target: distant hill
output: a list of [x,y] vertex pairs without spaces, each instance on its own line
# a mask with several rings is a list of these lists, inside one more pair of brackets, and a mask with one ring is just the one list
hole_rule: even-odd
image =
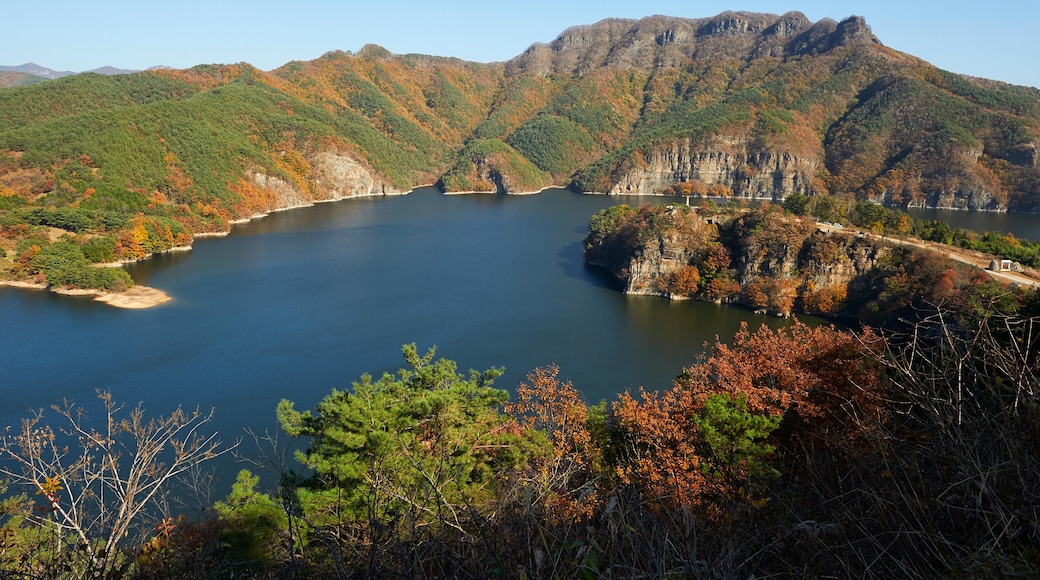
[[69,71],[58,71],[32,63],[25,64],[16,66],[0,66],[0,72],[15,72],[24,73],[43,78],[52,80],[77,73]]
[[0,91],[0,193],[0,212],[26,212],[35,207],[69,208],[68,212],[97,212],[81,223],[88,229],[108,219],[117,231],[141,216],[174,221],[189,233],[227,228],[227,221],[274,209],[347,196],[398,191],[434,181],[449,191],[533,191],[555,183],[587,191],[633,193],[701,191],[780,200],[792,194],[847,197],[894,205],[1040,212],[1040,90],[956,75],[884,46],[861,17],[813,22],[797,11],[782,15],[727,12],[711,18],[689,19],[658,16],[637,20],[612,19],[569,29],[549,44],[536,44],[507,63],[482,64],[426,55],[395,55],[373,44],[355,53],[334,51],[310,62],[292,62],[267,73],[245,64],[200,66],[186,70],[158,70],[119,76],[81,75]]
[[[51,80],[77,74],[80,73],[69,71],[58,71],[32,63],[15,66],[0,66],[0,73],[5,72],[13,72],[22,73]],[[137,70],[121,69],[110,66],[106,66],[83,72],[89,72],[106,75],[129,74],[141,72]],[[165,67],[152,67],[155,68],[167,68]]]
[[48,79],[26,73],[10,71],[0,71],[0,88],[14,87],[19,86],[24,86],[48,80]]
[[109,66],[105,66],[100,68],[90,70],[85,72],[89,72],[106,75],[130,74],[140,72],[139,70],[122,69]]

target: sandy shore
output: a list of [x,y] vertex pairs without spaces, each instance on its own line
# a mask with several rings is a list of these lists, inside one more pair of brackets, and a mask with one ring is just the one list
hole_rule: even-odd
[[94,299],[116,307],[131,309],[139,309],[152,307],[169,301],[170,297],[164,292],[157,289],[144,286],[136,286],[124,292],[114,293],[102,293]]
[[47,285],[21,281],[0,281],[0,286],[7,286],[19,288],[39,290],[49,290],[58,294],[74,296],[95,296],[95,300],[120,308],[135,309],[149,308],[169,301],[170,297],[164,291],[144,286],[136,286],[124,292],[106,292],[98,290],[84,289],[56,288]]

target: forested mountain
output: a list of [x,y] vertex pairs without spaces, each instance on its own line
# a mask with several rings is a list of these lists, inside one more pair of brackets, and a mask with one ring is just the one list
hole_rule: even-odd
[[886,203],[997,210],[1040,211],[1040,181],[1036,145],[1040,137],[1040,90],[956,75],[884,46],[860,17],[811,23],[802,13],[775,15],[727,12],[711,18],[687,19],[656,16],[636,21],[615,19],[569,29],[550,44],[536,44],[509,62],[484,64],[420,55],[396,55],[371,44],[355,54],[338,52],[264,72],[243,63],[110,76],[83,74],[0,91],[0,226],[5,228],[6,269],[27,247],[15,247],[30,234],[22,226],[49,226],[81,234],[104,233],[113,241],[103,254],[128,259],[190,240],[195,233],[227,230],[229,220],[324,199],[405,191],[420,184],[439,183],[446,191],[531,191],[557,183],[588,191],[637,193],[710,191],[728,195],[782,199],[793,193],[853,197]]

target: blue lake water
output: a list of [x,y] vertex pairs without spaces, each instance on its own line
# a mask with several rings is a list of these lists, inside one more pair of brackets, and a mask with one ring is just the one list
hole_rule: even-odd
[[[245,429],[275,429],[274,408],[283,397],[296,401],[298,408],[310,408],[333,388],[345,389],[364,372],[375,374],[398,369],[402,344],[415,342],[422,351],[436,344],[439,355],[458,361],[461,370],[505,366],[506,372],[496,385],[512,389],[532,368],[553,363],[592,401],[611,399],[625,389],[666,387],[718,335],[727,341],[743,321],[774,326],[784,322],[739,308],[621,295],[604,272],[584,266],[581,246],[591,214],[613,204],[659,202],[663,199],[590,196],[554,189],[535,196],[443,196],[429,188],[406,196],[349,200],[285,212],[235,227],[228,238],[198,240],[192,252],[160,256],[127,268],[138,283],[159,288],[174,297],[171,302],[148,310],[122,310],[89,300],[0,286],[0,425],[14,425],[31,411],[66,399],[90,403],[96,389],[111,390],[116,400],[143,404],[150,413],[166,413],[179,405],[216,410],[213,425],[226,441],[242,436]],[[1040,215],[914,211],[915,217],[948,220],[971,229],[1009,231],[1022,238],[1040,239]]]
[[1007,233],[1012,233],[1016,237],[1023,240],[1040,241],[1040,215],[1020,213],[1001,213],[949,210],[923,209],[908,209],[906,213],[917,219],[945,221],[952,226],[977,231],[991,231]]
[[402,344],[415,342],[422,351],[436,344],[438,355],[455,360],[462,370],[504,366],[507,373],[495,384],[512,389],[533,368],[553,363],[592,401],[609,399],[625,389],[666,387],[717,334],[727,341],[744,321],[775,326],[784,322],[741,309],[710,304],[621,295],[603,272],[584,266],[581,246],[591,214],[615,203],[643,204],[648,199],[583,195],[554,189],[535,196],[444,196],[428,188],[406,196],[349,200],[285,212],[233,228],[228,238],[198,240],[192,252],[160,256],[127,268],[138,283],[165,290],[173,301],[148,310],[120,310],[89,299],[0,287],[0,425],[13,425],[30,411],[65,399],[90,403],[96,389],[110,390],[117,401],[142,402],[150,413],[165,413],[179,405],[216,409],[215,426],[226,441],[242,435],[246,427],[259,431],[275,428],[274,409],[281,398],[293,399],[299,408],[311,408],[333,388],[345,389],[364,372],[375,374],[400,368]]
[[[236,227],[228,238],[198,240],[193,252],[160,256],[128,268],[137,282],[162,289],[174,297],[170,303],[147,310],[121,310],[86,299],[0,287],[0,425],[12,425],[31,410],[62,400],[89,401],[96,389],[112,390],[116,398],[163,413],[179,405],[216,408],[218,427],[231,438],[247,427],[261,430],[274,426],[274,407],[283,397],[309,408],[333,388],[345,388],[364,371],[375,374],[400,367],[400,345],[416,341],[421,350],[436,344],[439,355],[456,360],[461,369],[505,366],[499,386],[511,389],[534,367],[554,363],[590,400],[611,399],[624,389],[665,387],[717,334],[727,340],[744,320],[775,325],[780,321],[736,308],[621,295],[603,272],[584,266],[580,246],[593,212],[616,203],[645,204],[646,198],[588,196],[554,189],[535,196],[443,196],[429,188],[402,197],[354,199],[281,213]],[[1040,216],[916,210],[915,217],[950,220],[957,226],[1013,232],[1021,238],[1040,239]]]

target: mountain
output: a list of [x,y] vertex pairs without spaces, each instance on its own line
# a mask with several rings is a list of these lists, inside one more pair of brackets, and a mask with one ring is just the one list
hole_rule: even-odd
[[75,74],[74,72],[68,71],[57,71],[32,63],[27,63],[19,66],[0,66],[0,72],[15,72],[24,73],[51,80]]
[[[27,63],[19,66],[0,66],[0,73],[7,72],[21,73],[52,80],[80,73],[69,71],[58,71],[32,63]],[[99,67],[85,72],[95,73],[105,75],[129,74],[140,72],[139,70],[121,69],[109,66]],[[160,67],[152,67],[148,70],[167,68],[159,66]]]
[[24,86],[48,80],[48,79],[26,73],[10,71],[0,71],[0,88],[20,86]]
[[107,75],[130,74],[140,72],[139,70],[123,69],[117,68],[110,66],[105,66],[98,68],[94,69],[85,72]]
[[197,232],[226,230],[230,220],[325,199],[396,192],[435,182],[448,191],[526,192],[561,183],[586,191],[620,193],[703,192],[780,200],[792,194],[852,198],[893,205],[1040,212],[1040,90],[956,75],[884,46],[861,17],[812,22],[796,11],[782,15],[726,12],[710,18],[690,19],[657,16],[636,20],[612,19],[566,30],[550,44],[536,44],[506,63],[483,64],[427,55],[397,55],[371,44],[354,53],[335,51],[309,62],[292,62],[267,73],[243,63],[112,76],[78,75],[0,92],[0,207],[8,223],[20,220],[81,230],[129,231],[137,223],[156,249]]

